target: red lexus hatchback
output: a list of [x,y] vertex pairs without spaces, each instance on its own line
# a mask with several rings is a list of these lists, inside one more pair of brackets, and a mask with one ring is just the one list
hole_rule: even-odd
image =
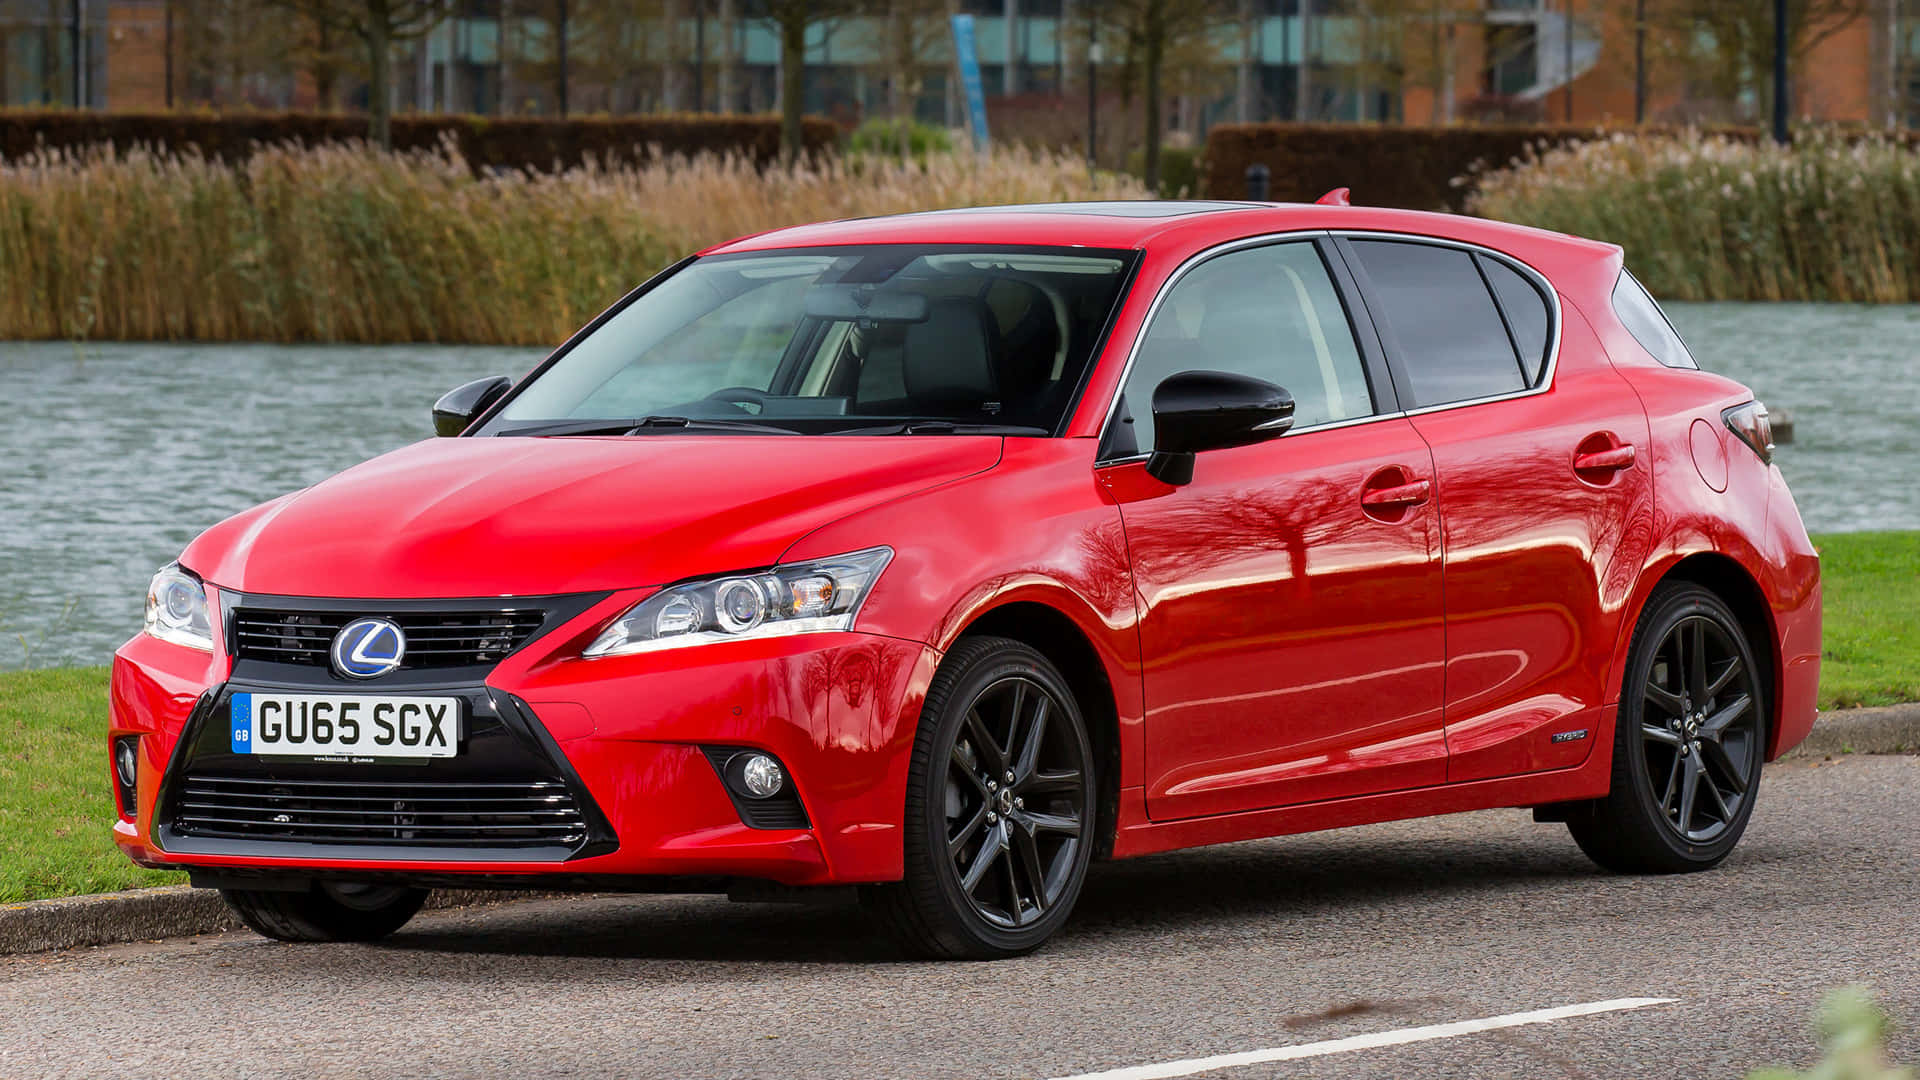
[[187,869],[262,933],[287,940],[369,940],[400,928],[435,885],[729,892],[750,899],[848,885],[908,944],[931,955],[996,958],[1034,949],[1067,921],[1092,860],[1483,807],[1534,807],[1610,871],[1703,870],[1726,858],[1752,815],[1763,763],[1802,740],[1813,722],[1820,638],[1819,562],[1771,455],[1766,413],[1746,387],[1702,371],[1611,245],[1469,218],[1331,205],[1140,202],[945,211],[786,229],[721,245],[670,268],[616,304],[520,381],[479,380],[434,407],[439,434],[212,527],[152,581],[145,627],[115,658],[110,741],[119,844],[141,865]]

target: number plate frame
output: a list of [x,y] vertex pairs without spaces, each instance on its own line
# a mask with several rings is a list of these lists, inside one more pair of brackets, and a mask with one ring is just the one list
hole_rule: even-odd
[[412,760],[457,757],[463,728],[462,698],[443,696],[284,693],[254,691],[233,693],[229,703],[230,750],[237,755],[335,760]]

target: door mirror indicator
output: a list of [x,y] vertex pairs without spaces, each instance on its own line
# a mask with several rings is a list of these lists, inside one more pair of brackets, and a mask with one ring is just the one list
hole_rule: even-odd
[[1265,441],[1283,435],[1291,426],[1296,405],[1291,394],[1280,386],[1252,377],[1225,372],[1192,370],[1173,374],[1158,384],[1152,398],[1155,446],[1145,470],[1161,482],[1179,487],[1192,481],[1195,454],[1202,451],[1232,448]]
[[432,419],[436,436],[449,437],[459,435],[511,388],[512,380],[505,376],[495,376],[469,382],[449,391],[438,399],[432,408]]

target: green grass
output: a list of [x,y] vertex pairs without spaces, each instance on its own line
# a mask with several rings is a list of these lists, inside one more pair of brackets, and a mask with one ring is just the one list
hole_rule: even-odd
[[[0,673],[0,903],[176,882],[184,875],[141,870],[127,861],[110,840],[113,811],[105,754],[108,672],[104,667]],[[1820,701],[1822,709],[1920,700],[1920,532],[1830,534],[1815,538],[1824,560],[1825,644]]]
[[183,881],[185,875],[142,870],[131,863],[110,840],[114,809],[106,762],[108,668],[82,668],[0,673],[0,903],[106,891]]
[[1814,539],[1822,558],[1824,623],[1820,702],[1822,708],[1842,708],[1920,701],[1920,532],[1825,534]]

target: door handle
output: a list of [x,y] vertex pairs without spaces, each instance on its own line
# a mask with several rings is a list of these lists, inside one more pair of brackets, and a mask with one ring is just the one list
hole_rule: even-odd
[[1617,471],[1630,468],[1635,460],[1635,447],[1631,444],[1624,444],[1608,449],[1576,454],[1573,466],[1576,472],[1595,471]]
[[1362,493],[1361,502],[1365,507],[1387,508],[1417,505],[1427,502],[1430,497],[1430,481],[1421,479],[1398,485],[1367,490]]

